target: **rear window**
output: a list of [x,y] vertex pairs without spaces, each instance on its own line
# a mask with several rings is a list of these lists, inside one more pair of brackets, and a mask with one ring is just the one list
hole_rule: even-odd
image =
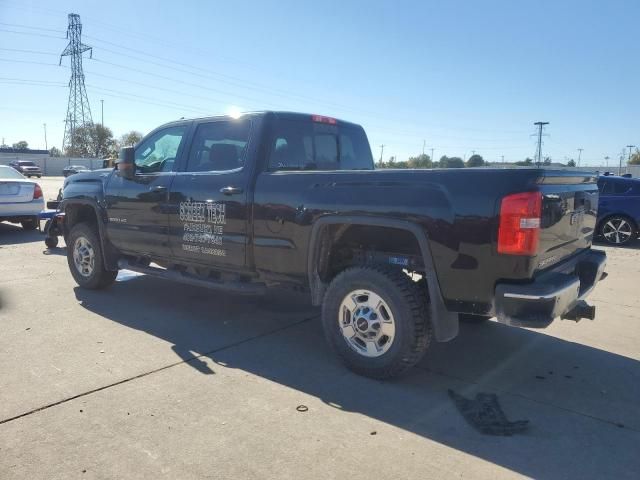
[[363,129],[354,125],[330,124],[307,121],[284,119],[278,119],[275,123],[272,137],[269,164],[269,170],[328,170],[373,169],[373,160],[369,144]]
[[2,166],[0,166],[0,179],[23,179],[25,178],[21,173],[14,169],[10,167]]

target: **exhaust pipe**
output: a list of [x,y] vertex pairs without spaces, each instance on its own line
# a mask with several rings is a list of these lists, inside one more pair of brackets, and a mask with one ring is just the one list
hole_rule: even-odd
[[578,321],[581,319],[585,318],[590,320],[594,320],[595,316],[596,307],[588,304],[584,300],[580,300],[573,309],[566,313],[560,318],[564,319]]

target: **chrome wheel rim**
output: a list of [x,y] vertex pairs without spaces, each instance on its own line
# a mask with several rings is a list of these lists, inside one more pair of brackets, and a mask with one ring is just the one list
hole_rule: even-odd
[[340,306],[338,316],[338,322],[342,335],[349,347],[362,356],[371,358],[380,356],[386,353],[393,343],[396,331],[393,313],[385,301],[377,294],[369,290],[358,289],[351,292],[345,296]]
[[82,276],[87,277],[91,276],[95,267],[95,252],[90,242],[86,238],[81,236],[76,239],[73,250],[73,256],[74,264],[77,270]]
[[632,237],[633,230],[629,222],[623,219],[615,218],[614,219],[608,220],[603,227],[603,235],[608,242],[616,244],[622,244],[627,242]]

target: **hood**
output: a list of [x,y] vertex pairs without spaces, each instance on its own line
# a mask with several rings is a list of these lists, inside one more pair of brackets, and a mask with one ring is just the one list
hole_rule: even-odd
[[76,173],[66,178],[64,182],[63,187],[64,188],[71,183],[90,182],[94,182],[98,181],[103,183],[107,180],[110,175],[114,170],[113,168],[107,168],[103,169],[99,169],[90,171],[84,171]]

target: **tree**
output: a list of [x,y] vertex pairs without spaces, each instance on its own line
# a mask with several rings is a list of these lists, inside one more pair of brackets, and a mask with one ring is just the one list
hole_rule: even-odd
[[636,149],[636,150],[631,156],[631,157],[628,162],[629,165],[640,165],[640,149]]
[[137,131],[133,130],[129,132],[124,134],[120,138],[120,147],[130,146],[134,146],[141,140],[143,135]]
[[478,167],[482,166],[486,163],[485,162],[482,156],[478,154],[474,154],[468,159],[467,163],[467,167]]
[[23,140],[16,143],[14,143],[12,147],[15,149],[22,150],[27,150],[28,148],[28,143],[25,141]]
[[547,166],[551,165],[551,157],[547,156],[548,157],[545,157],[543,161],[543,165]]
[[[443,157],[446,158],[446,166],[445,166],[441,168],[464,168],[465,165],[463,159],[459,157]],[[441,166],[442,164],[442,158],[441,160]]]
[[570,159],[567,164],[568,167],[574,167],[576,166],[576,162],[572,159]]
[[421,154],[415,157],[409,157],[407,162],[408,168],[432,168],[433,164],[431,159],[427,154]]
[[92,124],[80,127],[75,130],[72,143],[65,152],[67,156],[97,157],[104,157],[108,156],[112,153],[114,146],[113,132],[110,129],[99,124]]
[[59,157],[61,156],[61,152],[57,147],[53,146],[49,151],[50,158],[51,157]]

